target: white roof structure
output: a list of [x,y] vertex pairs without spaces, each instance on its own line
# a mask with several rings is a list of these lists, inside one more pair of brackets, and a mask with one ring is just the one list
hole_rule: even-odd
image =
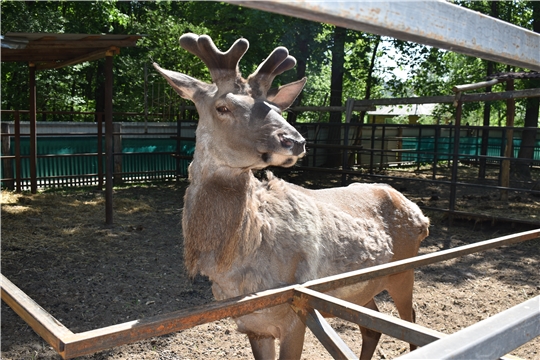
[[413,116],[430,115],[433,113],[434,109],[437,104],[412,104],[408,105],[395,105],[377,106],[376,110],[367,112],[368,115],[377,116],[387,115],[390,116],[397,116],[404,115]]

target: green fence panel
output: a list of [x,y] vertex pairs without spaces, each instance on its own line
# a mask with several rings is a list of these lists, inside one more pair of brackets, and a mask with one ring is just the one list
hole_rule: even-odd
[[[37,178],[53,178],[45,183],[52,186],[64,184],[83,184],[87,182],[97,181],[98,165],[98,158],[94,155],[83,155],[85,154],[97,154],[97,137],[46,137],[40,136],[37,141],[37,155],[58,155],[47,157],[38,157],[36,167]],[[122,173],[140,172],[141,174],[126,175],[126,180],[134,179],[145,180],[158,179],[173,176],[177,174],[183,176],[187,175],[188,160],[177,159],[170,154],[176,153],[177,140],[164,138],[151,139],[147,138],[122,138],[122,155],[115,156],[122,156]],[[194,151],[194,142],[184,141],[180,143],[180,154],[185,155],[192,155]],[[29,156],[30,141],[28,137],[21,137],[20,142],[20,150],[21,156]],[[30,163],[28,158],[21,160],[21,177],[30,178]],[[11,155],[14,155],[14,141],[12,136]],[[102,140],[102,154],[105,150],[105,139]],[[105,171],[105,157],[103,157],[103,171]],[[4,170],[2,162],[2,175]],[[15,162],[13,162],[15,172]],[[79,156],[73,154],[82,154]]]

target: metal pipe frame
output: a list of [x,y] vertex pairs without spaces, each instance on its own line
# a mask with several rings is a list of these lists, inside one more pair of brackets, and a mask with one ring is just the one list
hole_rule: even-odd
[[229,3],[300,18],[317,22],[328,23],[341,27],[411,41],[497,62],[533,70],[540,71],[540,34],[528,30],[492,17],[443,1],[319,1],[313,0],[307,1],[274,0],[266,1],[228,0]]
[[493,316],[419,349],[399,358],[404,360],[421,359],[495,359],[515,349],[540,335],[540,296],[535,297]]
[[[65,359],[81,356],[125,344],[174,332],[228,317],[235,317],[280,304],[290,303],[297,312],[309,312],[316,307],[324,311],[361,324],[376,331],[386,333],[408,342],[424,345],[441,337],[439,333],[424,327],[366,309],[323,294],[325,292],[378,277],[398,273],[418,267],[502,246],[540,238],[540,229],[489,240],[364,269],[315,280],[309,282],[216,302],[202,306],[120,324],[76,334],[72,332],[14,285],[1,274],[1,298],[5,302]],[[328,342],[328,328],[315,313],[311,312],[310,327],[320,324],[321,341]],[[346,349],[338,346],[340,353],[346,353]]]

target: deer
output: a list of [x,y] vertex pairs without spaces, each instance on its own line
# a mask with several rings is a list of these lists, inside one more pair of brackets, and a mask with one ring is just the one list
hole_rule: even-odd
[[[189,33],[181,36],[179,40],[181,47],[201,59],[209,70],[212,83],[205,82],[182,73],[161,68],[157,63],[152,64],[181,97],[193,102],[199,114],[193,159],[188,168],[188,186],[185,192],[182,219],[185,266],[190,276],[201,274],[210,278],[214,298],[221,300],[294,284],[416,256],[421,242],[428,234],[429,220],[416,205],[389,185],[354,183],[349,186],[314,190],[292,184],[276,177],[268,169],[262,179],[255,174],[269,166],[290,167],[306,154],[306,139],[281,116],[293,103],[305,86],[306,78],[277,87],[271,87],[275,77],[294,67],[297,63],[286,47],[277,47],[247,79],[242,77],[238,64],[250,45],[246,39],[240,38],[225,52],[220,51],[209,36]],[[279,359],[301,359],[306,326],[289,304],[282,304],[234,318],[239,332],[247,334],[255,359],[276,359],[276,339],[279,343]],[[412,300],[414,273],[410,271],[366,281],[357,286],[331,290],[328,294],[378,311],[374,297],[385,289],[391,296],[401,318],[414,323],[415,317]],[[381,334],[360,326],[362,338],[361,359],[371,359]]]

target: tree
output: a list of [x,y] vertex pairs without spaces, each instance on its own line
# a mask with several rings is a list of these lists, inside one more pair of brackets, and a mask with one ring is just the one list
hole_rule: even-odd
[[[540,102],[538,98],[528,98],[526,104],[526,109],[524,121],[524,128],[522,133],[521,144],[518,156],[519,159],[533,159],[539,123],[539,115]],[[514,164],[513,171],[513,175],[516,177],[527,180],[531,180],[530,165],[531,161],[519,161]],[[533,13],[533,31],[539,33],[540,33],[540,2],[532,1],[531,5]],[[540,78],[528,79],[526,82],[526,88],[540,88]]]
[[[332,56],[331,69],[330,102],[330,106],[342,106],[343,80],[344,75],[345,53],[345,46],[347,31],[345,28],[335,27],[333,32],[332,39],[331,52]],[[341,163],[341,152],[337,149],[329,149],[325,166],[330,167],[338,167]],[[329,126],[327,143],[336,145],[340,143],[341,137],[341,127],[335,126]],[[334,124],[341,123],[342,119],[342,113],[336,111],[330,112],[329,123]]]

